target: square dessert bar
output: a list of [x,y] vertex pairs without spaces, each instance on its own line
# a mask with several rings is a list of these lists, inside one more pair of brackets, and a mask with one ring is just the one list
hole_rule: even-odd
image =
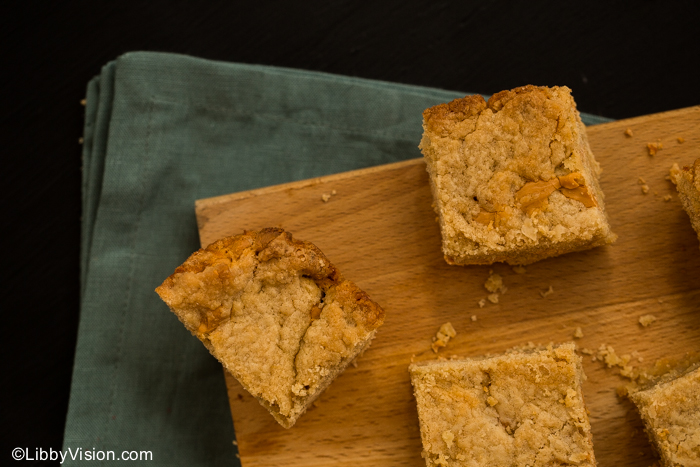
[[311,243],[297,240],[281,229],[269,228],[222,239],[192,254],[156,291],[191,333],[202,341],[212,354],[271,414],[284,428],[290,428],[322,392],[370,343],[384,319],[384,311],[353,283],[345,279],[317,247]]
[[489,264],[502,261],[514,265],[524,265],[549,257],[611,243],[616,239],[607,220],[599,178],[601,170],[590,149],[585,130],[569,88],[525,86],[495,94],[486,102],[481,95],[468,96],[424,110],[423,136],[420,145],[426,163],[442,238],[442,248],[446,261],[451,264]]
[[686,166],[680,169],[675,163],[671,171],[671,180],[675,183],[683,206],[690,218],[691,224],[698,235],[700,241],[700,159],[697,159],[692,166]]
[[428,467],[435,466],[596,466],[591,431],[581,389],[581,380],[585,378],[573,342],[559,346],[515,352],[488,358],[423,362],[411,365],[409,369],[417,403],[424,458]]
[[663,467],[673,467],[677,466],[700,467],[700,367],[696,366],[681,375],[670,379],[663,379],[652,387],[632,393],[630,397],[637,407],[643,420],[647,434],[660,456]]

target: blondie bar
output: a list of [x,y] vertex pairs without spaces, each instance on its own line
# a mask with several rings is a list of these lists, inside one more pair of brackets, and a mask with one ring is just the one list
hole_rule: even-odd
[[664,467],[700,467],[700,366],[696,365],[680,375],[675,375],[671,378],[663,378],[651,387],[632,393],[628,396],[636,405],[644,422],[645,428],[650,440],[659,454]]
[[680,168],[675,163],[671,171],[671,179],[676,186],[683,206],[690,218],[691,224],[698,235],[700,241],[700,158],[695,161],[693,165]]
[[487,101],[480,95],[469,96],[427,109],[423,112],[424,131],[420,146],[425,159],[441,231],[443,254],[449,264],[489,264],[502,261],[514,265],[524,265],[549,257],[612,243],[616,237],[611,230],[604,207],[604,197],[599,183],[600,167],[590,149],[585,130],[569,88],[525,86],[495,94]]
[[269,228],[222,239],[191,255],[156,291],[192,334],[196,336],[223,365],[272,415],[285,428],[291,427],[321,393],[370,343],[384,318],[384,311],[353,283],[345,279],[317,247],[310,243],[296,240],[282,229]]
[[573,342],[556,347],[514,352],[495,357],[474,359],[435,361],[412,364],[409,369],[417,403],[424,458],[428,467],[435,466],[596,466],[591,431],[581,389],[581,381],[584,377],[580,357],[575,354]]

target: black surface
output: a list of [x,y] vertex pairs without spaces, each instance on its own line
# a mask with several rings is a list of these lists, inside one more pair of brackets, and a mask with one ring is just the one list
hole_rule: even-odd
[[83,118],[82,100],[87,82],[106,62],[129,50],[147,50],[177,52],[213,59],[283,66],[448,89],[489,94],[524,84],[569,85],[581,111],[616,118],[625,118],[700,104],[698,73],[694,73],[698,53],[700,8],[696,2],[580,2],[558,1],[530,2],[480,1],[440,2],[426,0],[418,2],[217,2],[143,2],[23,3],[2,7],[0,132],[5,162],[0,173],[3,198],[2,337],[2,464],[14,447],[61,448],[79,313],[80,146]]

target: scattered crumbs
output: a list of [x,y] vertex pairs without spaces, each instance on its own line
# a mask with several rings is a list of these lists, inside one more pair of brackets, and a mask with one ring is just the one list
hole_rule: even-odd
[[487,298],[491,303],[496,304],[499,302],[499,297],[498,293],[492,293],[487,296]]
[[584,337],[581,327],[577,327],[574,333],[574,338],[579,339],[583,337]]
[[647,327],[657,320],[657,318],[650,314],[646,314],[648,315],[644,315],[639,318],[639,322],[643,327]]
[[240,459],[240,457],[239,453],[235,453],[235,457],[238,459]]
[[545,298],[550,295],[554,293],[553,287],[550,285],[547,291],[541,291],[540,294],[543,298]]
[[471,321],[473,321],[473,322],[477,321],[477,315],[472,315],[471,317]]
[[482,298],[478,303],[480,308],[483,308],[486,304],[486,299],[484,299]]
[[664,303],[663,299],[659,298],[658,301],[659,304]]
[[233,440],[232,444],[235,446],[238,446],[238,444],[236,440]]
[[678,175],[680,175],[681,170],[678,164],[674,163],[671,167],[670,169],[668,178],[672,183],[676,184],[676,179]]
[[445,322],[440,328],[433,339],[433,343],[431,345],[432,350],[437,353],[439,349],[445,347],[451,338],[456,337],[456,332],[453,326],[450,322]]
[[333,191],[332,189],[331,195],[336,195],[337,193],[338,192],[334,189]]
[[624,133],[625,136],[628,137],[628,138],[633,136],[633,132],[632,132],[631,128],[627,128]]
[[638,182],[641,186],[642,185],[646,184],[646,180],[644,178],[640,177],[638,178]]
[[666,201],[667,202],[672,200],[672,195],[668,194],[663,197],[664,201]]
[[502,277],[499,274],[493,273],[493,269],[489,271],[489,276],[486,281],[484,285],[487,290],[492,293],[500,292],[504,294],[507,290],[503,283]]
[[593,355],[594,352],[590,349],[586,348],[582,348],[580,349],[581,353],[588,355]]
[[[86,100],[85,98],[81,100],[80,103],[83,106],[85,106],[87,101]],[[681,139],[683,138],[679,138],[679,140]],[[679,142],[681,142],[680,140]]]
[[638,362],[643,362],[644,359],[641,356],[638,351],[634,350],[636,351],[631,352],[631,356],[634,358],[636,358]]
[[78,143],[82,145],[84,143],[84,139],[85,138],[81,137],[78,139]]
[[661,142],[657,142],[655,143],[647,143],[647,148],[650,156],[655,156],[659,150],[663,149],[663,146]]
[[641,190],[643,194],[647,194],[648,193],[650,189],[648,185],[647,186],[646,184],[641,186]]
[[526,268],[523,266],[513,266],[512,269],[516,274],[525,274],[526,272]]
[[323,194],[322,194],[321,198],[324,203],[329,201],[330,197],[331,199],[331,194],[325,193]]
[[412,353],[410,360],[410,361],[412,364],[415,360],[415,356],[417,355],[413,354]]
[[678,137],[677,140],[679,144],[683,144],[685,141],[686,140],[682,137]]

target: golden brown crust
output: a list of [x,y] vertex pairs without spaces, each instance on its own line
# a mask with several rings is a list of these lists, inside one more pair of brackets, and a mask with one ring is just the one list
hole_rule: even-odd
[[368,345],[384,318],[384,310],[354,283],[343,278],[337,269],[316,246],[309,242],[295,240],[290,233],[278,228],[266,228],[219,240],[191,255],[156,291],[189,330],[198,337],[231,374],[268,409],[279,423],[288,429],[340,372]]

